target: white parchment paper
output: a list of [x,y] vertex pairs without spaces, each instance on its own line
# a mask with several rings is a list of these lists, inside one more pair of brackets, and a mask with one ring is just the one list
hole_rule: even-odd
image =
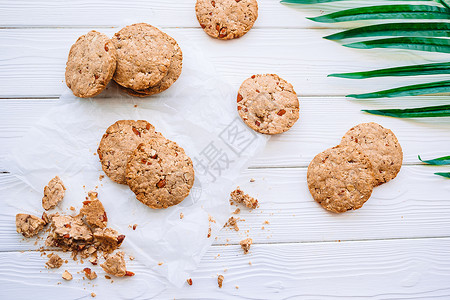
[[[2,164],[8,171],[21,180],[28,189],[9,189],[7,203],[18,211],[42,215],[41,200],[44,186],[56,175],[60,176],[67,189],[63,202],[57,210],[67,212],[70,206],[80,209],[88,191],[96,190],[108,214],[109,226],[126,235],[122,248],[132,254],[160,278],[164,278],[176,286],[181,286],[196,267],[229,216],[229,195],[234,180],[257,152],[263,149],[267,138],[252,131],[240,120],[236,111],[236,91],[218,77],[195,46],[179,37],[176,37],[183,51],[184,57],[183,71],[179,80],[166,92],[150,98],[134,98],[121,93],[116,86],[110,85],[106,91],[94,99],[75,98],[69,90],[63,93],[56,105],[44,116],[8,154]],[[121,119],[144,119],[153,124],[164,136],[177,142],[193,160],[195,171],[195,182],[190,194],[180,205],[163,210],[153,210],[141,204],[127,186],[114,183],[106,177],[100,181],[99,176],[104,175],[96,152],[99,142],[107,127]],[[136,231],[129,227],[137,223]],[[211,237],[206,237],[211,227]],[[180,219],[181,212],[185,218]]]

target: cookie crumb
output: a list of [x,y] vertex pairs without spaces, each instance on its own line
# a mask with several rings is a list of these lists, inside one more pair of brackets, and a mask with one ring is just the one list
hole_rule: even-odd
[[83,201],[83,206],[80,210],[80,213],[84,218],[87,224],[95,228],[106,228],[108,219],[106,212],[102,204],[98,199],[98,193],[93,191],[88,192],[89,200]]
[[97,275],[95,271],[93,271],[89,268],[84,268],[83,271],[87,279],[92,280],[98,277],[97,276]]
[[235,217],[230,217],[228,221],[227,222],[224,227],[226,227],[234,229],[235,231],[239,231],[239,226],[238,228],[237,221],[239,219],[233,218]]
[[218,275],[218,284],[219,288],[222,288],[224,277],[223,275]]
[[236,210],[232,213],[235,214],[239,214],[241,210],[239,209],[241,208],[236,208]]
[[95,257],[92,258],[88,260],[90,261],[92,265],[97,265],[98,263],[98,259]]
[[103,175],[99,175],[99,181],[102,181],[103,180],[105,176]]
[[237,189],[230,193],[231,198],[232,202],[236,203],[240,203],[244,205],[248,208],[253,209],[257,208],[259,206],[258,201],[258,200],[254,198],[249,196],[249,195],[244,193],[240,188],[241,187],[237,187]]
[[104,276],[104,277],[109,280],[110,278],[111,280],[111,277],[107,275]]
[[256,179],[252,178],[251,177],[250,182],[255,182],[255,180]]
[[134,224],[132,227],[133,230],[136,230],[137,226],[137,224]]
[[181,211],[180,215],[180,219],[183,219],[184,217],[184,215]]
[[96,294],[92,292],[91,295],[91,297],[96,297]]
[[163,262],[158,262],[159,267],[160,266],[163,265]]
[[266,220],[265,220],[263,224],[270,224],[270,222]]
[[58,268],[62,266],[63,262],[63,260],[56,254],[49,254],[49,259],[46,263],[46,264],[48,267],[49,268]]
[[71,206],[70,205],[70,210],[73,211],[75,211],[75,207]]
[[192,286],[193,283],[191,278],[187,279],[187,281],[188,285]]
[[135,259],[133,256],[129,256],[129,260],[132,261]]
[[246,238],[248,239],[245,239],[241,241],[240,242],[241,248],[243,249],[244,253],[244,254],[248,254],[249,251],[253,241],[252,240],[251,238]]
[[73,277],[66,269],[62,275],[62,278],[67,281],[69,281],[73,279]]
[[209,225],[207,237],[208,238],[212,237],[211,236],[211,228]]
[[238,289],[239,289],[239,286],[236,285],[235,288]]
[[252,262],[250,260],[248,264],[251,265],[252,265]]

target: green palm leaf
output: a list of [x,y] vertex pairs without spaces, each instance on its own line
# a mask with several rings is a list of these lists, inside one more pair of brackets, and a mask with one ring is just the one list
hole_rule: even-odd
[[450,178],[450,172],[438,172],[433,174],[438,175],[443,177]]
[[347,73],[339,73],[327,75],[330,77],[336,77],[354,79],[362,79],[378,77],[401,76],[431,75],[442,74],[450,74],[450,62],[446,62],[444,63],[436,63],[419,65],[415,65],[382,69],[370,71],[357,72]]
[[433,106],[417,108],[403,109],[394,109],[372,110],[361,110],[363,111],[372,114],[385,116],[389,116],[399,118],[413,118],[436,117],[450,117],[450,105],[442,105],[440,106]]
[[450,53],[450,40],[441,38],[432,38],[410,37],[398,37],[394,38],[390,38],[374,40],[365,41],[342,45],[351,48],[367,49],[378,48],[389,48],[402,49],[423,51],[432,52]]
[[396,19],[450,19],[450,10],[442,7],[429,5],[405,5],[386,5],[354,8],[336,12],[321,16],[311,18],[307,18],[313,21],[328,23],[353,21],[362,20]]
[[428,160],[422,160],[420,156],[421,155],[418,155],[418,159],[424,163],[432,165],[449,165],[450,163],[450,156],[446,156],[434,159]]
[[366,99],[387,97],[392,98],[392,97],[411,96],[423,95],[450,92],[450,81],[438,81],[440,82],[435,82],[405,86],[397,88],[368,93],[362,94],[356,94],[346,95],[349,97],[359,99]]
[[348,30],[327,36],[323,37],[326,39],[335,40],[350,38],[372,37],[377,36],[417,36],[446,37],[450,37],[450,23],[419,23],[395,23],[371,25]]

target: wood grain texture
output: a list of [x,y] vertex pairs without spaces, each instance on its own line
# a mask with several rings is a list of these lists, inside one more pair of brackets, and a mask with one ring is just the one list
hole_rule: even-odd
[[[60,27],[65,26],[74,27],[83,26],[120,26],[140,22],[149,22],[156,26],[175,27],[199,27],[195,14],[195,0],[178,0],[174,1],[158,0],[149,1],[141,0],[130,0],[126,1],[116,0],[98,0],[94,2],[89,0],[61,1],[42,0],[38,2],[31,0],[17,0],[13,1],[3,0],[0,3],[0,27],[54,26]],[[259,16],[254,28],[278,27],[283,28],[303,28],[326,27],[331,25],[315,23],[304,18],[308,16],[315,16],[336,10],[346,8],[356,4],[361,5],[360,1],[351,1],[344,3],[332,3],[327,5],[301,6],[281,4],[279,0],[258,0]],[[381,3],[381,0],[372,0],[371,3]]]
[[[213,246],[204,257],[199,268],[191,275],[193,286],[184,285],[181,289],[170,289],[156,296],[157,299],[226,299],[234,298],[255,299],[412,299],[449,298],[450,294],[448,283],[450,279],[450,239],[420,239],[412,240],[349,242],[267,245],[253,245],[249,254],[244,255],[239,246]],[[122,279],[114,278],[114,283],[104,278],[104,272],[97,266],[86,265],[96,271],[99,277],[92,282],[82,279],[82,274],[77,274],[85,266],[70,260],[58,270],[48,270],[44,268],[46,257],[41,257],[39,252],[12,253],[4,252],[0,254],[0,286],[0,298],[5,299],[14,294],[14,299],[29,299],[29,292],[33,291],[33,299],[48,299],[48,295],[61,296],[71,299],[90,299],[90,293],[95,292],[98,299],[149,299],[163,287],[160,282],[151,277],[150,270],[135,260],[127,263],[128,269],[136,273],[135,277]],[[75,276],[71,282],[66,282],[61,279],[61,274],[66,268]],[[223,274],[225,279],[222,290],[217,287],[217,274]]]
[[[257,243],[315,242],[341,240],[361,240],[432,237],[448,237],[450,230],[450,203],[448,199],[450,188],[447,180],[433,174],[439,167],[417,166],[404,166],[396,179],[375,189],[371,197],[361,209],[341,214],[328,213],[316,203],[309,194],[306,181],[306,168],[258,169],[246,170],[236,182],[243,190],[260,200],[260,208],[250,211],[241,206],[241,214],[234,216],[246,220],[238,222],[239,232],[226,228],[222,230],[214,244],[238,244],[240,240],[250,236]],[[3,205],[0,215],[0,251],[31,250],[37,247],[15,232],[14,215],[20,212],[17,208]],[[21,183],[8,174],[1,174],[0,179],[0,186],[6,187]],[[0,190],[0,198],[7,197],[7,190]],[[251,178],[255,179],[254,183],[249,182]]]
[[[340,97],[300,97],[300,119],[290,131],[277,136],[272,137],[262,153],[251,163],[251,167],[280,167],[307,166],[316,154],[339,143],[341,138],[349,128],[359,123],[372,121],[377,122],[390,129],[396,134],[402,146],[404,154],[404,164],[416,164],[420,163],[416,156],[420,154],[425,159],[447,155],[450,144],[448,129],[448,118],[406,120],[370,115],[359,111],[364,108],[379,108],[412,107],[427,105],[438,105],[448,103],[448,97],[413,97],[397,99],[370,101],[355,101]],[[0,149],[0,157],[6,153],[25,133],[57,100],[45,99],[2,99],[0,103],[0,139],[2,143]],[[0,162],[0,170],[5,171]]]
[[[293,84],[296,91],[300,96],[340,96],[353,93],[362,93],[409,84],[429,82],[437,76],[421,76],[410,78],[399,78],[393,79],[379,78],[360,81],[338,78],[326,78],[329,73],[369,70],[368,69],[437,61],[444,61],[448,59],[446,55],[402,50],[364,50],[345,48],[335,42],[322,39],[323,35],[333,32],[328,30],[294,29],[276,28],[254,29],[251,33],[239,39],[230,41],[221,41],[210,38],[200,29],[175,28],[167,31],[180,41],[181,48],[183,48],[182,39],[188,37],[191,44],[195,44],[214,65],[219,75],[232,84],[236,90],[245,79],[254,74],[263,73],[276,73]],[[84,28],[49,28],[0,29],[0,57],[0,98],[29,97],[58,97],[65,86],[64,79],[65,64],[70,47],[78,37],[91,29],[97,29],[111,36],[119,28]]]

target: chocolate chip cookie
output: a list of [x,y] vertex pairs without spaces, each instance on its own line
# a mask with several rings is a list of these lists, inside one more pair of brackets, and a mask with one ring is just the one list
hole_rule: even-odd
[[84,98],[93,97],[97,95],[103,91],[112,78],[116,68],[116,50],[110,39],[105,35],[96,31],[92,31],[80,37],[71,48],[69,53],[68,60],[66,65],[65,78],[67,86],[71,89],[75,96]]
[[220,39],[227,40],[240,37],[247,33],[252,27],[258,16],[258,5],[256,0],[197,0],[195,8],[198,21],[205,32],[212,37]]
[[357,145],[361,147],[370,160],[373,168],[377,186],[389,181],[396,177],[400,170],[402,165],[403,157],[402,149],[395,134],[390,130],[376,123],[372,122],[370,123],[362,123],[350,129],[344,136],[341,141],[341,145]]
[[140,144],[130,157],[127,167],[126,172],[127,183],[132,191],[136,194],[136,198],[144,204],[154,209],[166,208],[178,204],[187,197],[194,182],[194,171],[192,162],[183,149],[174,142],[167,139],[159,138]]
[[133,121],[135,120],[119,120],[108,128],[102,138],[97,151],[104,173],[112,180],[121,184],[126,184],[125,171],[129,156],[136,148],[142,142],[156,138],[162,137],[161,133],[155,132],[154,126],[143,120]]
[[136,90],[142,90],[156,85],[167,75],[173,54],[173,46],[159,29],[148,24],[140,23],[125,27],[115,34],[112,41],[116,48],[117,52],[117,64],[116,71],[113,78],[119,85]]
[[356,147],[339,145],[322,152],[315,156],[308,167],[307,176],[308,187],[310,192],[314,199],[326,209],[336,213],[341,213],[350,210],[360,208],[369,199],[376,181],[375,180],[371,163],[369,157]]
[[237,97],[237,109],[240,116],[245,123],[252,129],[258,132],[271,135],[281,133],[290,129],[299,118],[299,103],[296,92],[294,90],[292,85],[275,74],[265,74],[263,75],[254,75],[244,81],[239,89]]

